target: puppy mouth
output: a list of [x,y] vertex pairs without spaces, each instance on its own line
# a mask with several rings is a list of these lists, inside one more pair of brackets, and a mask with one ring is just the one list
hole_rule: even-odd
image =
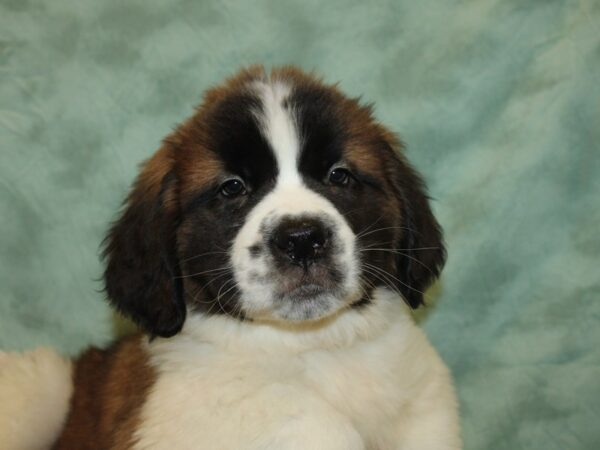
[[274,317],[291,322],[299,322],[317,320],[330,314],[335,310],[336,296],[329,291],[321,286],[315,285],[306,285],[287,293],[275,301],[273,308]]
[[308,283],[299,286],[291,290],[284,293],[280,293],[280,299],[289,299],[293,301],[299,301],[317,297],[325,294],[330,292],[329,290],[322,286],[318,284],[312,283]]
[[329,294],[334,294],[338,289],[339,285],[338,281],[339,277],[337,270],[319,265],[314,265],[305,269],[296,268],[280,275],[279,280],[278,298],[283,299],[302,300]]

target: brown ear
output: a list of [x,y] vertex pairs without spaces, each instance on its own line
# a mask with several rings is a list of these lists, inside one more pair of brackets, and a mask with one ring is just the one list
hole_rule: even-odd
[[152,335],[168,337],[179,332],[185,319],[186,311],[182,293],[182,286],[176,252],[175,232],[179,213],[176,191],[176,180],[173,170],[174,161],[171,149],[165,146],[146,162],[127,199],[121,216],[111,228],[104,242],[104,257],[107,263],[104,275],[105,287],[110,303]]
[[424,303],[423,298],[425,290],[437,279],[445,263],[446,255],[441,228],[431,210],[425,184],[417,172],[394,148],[402,145],[390,145],[393,155],[394,161],[391,165],[393,172],[393,183],[400,206],[402,218],[402,232],[400,240],[396,245],[398,252],[396,264],[398,282],[397,287],[412,308],[416,308]]

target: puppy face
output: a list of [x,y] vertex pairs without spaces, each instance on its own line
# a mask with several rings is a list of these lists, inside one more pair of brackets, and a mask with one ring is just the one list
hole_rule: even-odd
[[342,95],[337,89],[292,68],[278,69],[267,76],[261,68],[251,68],[208,92],[197,113],[166,139],[163,146],[145,166],[130,195],[121,218],[115,223],[106,240],[106,288],[110,301],[153,334],[169,336],[180,330],[187,311],[208,314],[227,314],[240,319],[291,322],[316,320],[348,308],[369,307],[371,290],[381,285],[397,291],[413,308],[422,303],[422,292],[439,273],[445,257],[439,227],[431,213],[420,178],[399,154],[400,146],[391,134],[372,119],[370,109]]

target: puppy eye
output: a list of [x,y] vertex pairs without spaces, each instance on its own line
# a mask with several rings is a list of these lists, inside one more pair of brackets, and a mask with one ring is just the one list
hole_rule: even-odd
[[350,172],[346,169],[339,167],[332,170],[329,175],[329,182],[335,185],[346,185],[351,177]]
[[226,181],[220,186],[220,191],[224,196],[229,197],[233,197],[240,196],[246,194],[246,188],[244,184],[240,179],[235,178]]

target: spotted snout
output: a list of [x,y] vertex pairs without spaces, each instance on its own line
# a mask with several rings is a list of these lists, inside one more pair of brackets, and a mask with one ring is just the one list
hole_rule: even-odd
[[233,271],[240,291],[240,303],[247,317],[256,318],[260,317],[290,320],[314,319],[332,313],[353,301],[357,294],[357,260],[355,254],[355,236],[345,219],[328,200],[302,185],[278,188],[256,206],[239,232],[234,243],[232,258]]

